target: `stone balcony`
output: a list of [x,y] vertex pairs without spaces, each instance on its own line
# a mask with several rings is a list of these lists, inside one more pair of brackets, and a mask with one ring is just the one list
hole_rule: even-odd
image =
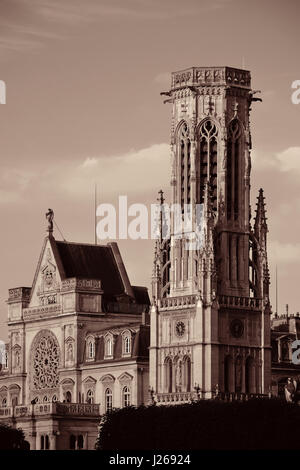
[[262,299],[249,297],[235,296],[223,295],[219,295],[218,300],[220,307],[226,307],[241,308],[253,310],[260,310],[262,307]]
[[160,310],[176,309],[177,308],[179,309],[193,307],[196,305],[196,301],[197,299],[196,295],[183,295],[185,296],[170,297],[162,298],[160,301]]
[[0,407],[0,419],[31,417],[36,417],[50,415],[48,416],[81,417],[100,417],[100,404],[72,403],[63,403],[57,402],[55,403],[46,403],[31,405],[20,405],[13,407]]
[[198,395],[194,392],[173,392],[171,393],[158,393],[155,395],[157,404],[176,404],[189,403],[196,400]]

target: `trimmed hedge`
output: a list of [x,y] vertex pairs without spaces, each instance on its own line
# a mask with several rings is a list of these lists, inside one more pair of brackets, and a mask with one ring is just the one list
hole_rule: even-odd
[[290,404],[274,399],[255,399],[244,402],[237,402],[225,403],[217,400],[201,401],[190,404],[166,406],[132,407],[114,410],[103,416],[96,446],[97,450],[157,450],[240,449],[298,449],[300,445],[298,430],[300,429],[300,407],[294,404]]
[[24,440],[24,432],[20,429],[14,429],[7,425],[0,424],[0,450],[28,450],[29,446],[28,442]]

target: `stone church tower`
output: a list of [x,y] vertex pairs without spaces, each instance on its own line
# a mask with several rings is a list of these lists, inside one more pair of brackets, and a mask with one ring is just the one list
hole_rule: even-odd
[[[179,219],[189,213],[191,225],[181,236],[177,236],[178,212],[172,210],[170,238],[161,237],[156,243],[152,281],[153,293],[151,316],[150,383],[152,394],[158,403],[181,402],[188,401],[197,393],[198,397],[211,398],[215,393],[230,397],[238,397],[242,394],[265,394],[269,392],[271,374],[269,276],[266,244],[267,228],[263,189],[259,192],[255,220],[252,226],[250,200],[251,140],[249,116],[252,102],[260,100],[251,89],[250,71],[225,67],[195,67],[182,71],[173,73],[170,91],[163,93],[172,105],[171,138],[171,173],[172,203],[179,207]],[[195,244],[197,232],[203,234]]]

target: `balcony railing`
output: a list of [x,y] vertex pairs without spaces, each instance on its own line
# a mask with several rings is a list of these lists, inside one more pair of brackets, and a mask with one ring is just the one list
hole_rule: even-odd
[[222,307],[227,306],[239,308],[254,309],[260,309],[262,306],[262,300],[258,298],[247,297],[237,296],[219,295],[218,298],[219,305]]
[[41,404],[29,405],[21,405],[13,407],[0,407],[0,418],[16,418],[38,416],[46,415],[69,416],[96,417],[100,415],[100,404],[62,403],[56,402],[58,403],[45,403]]
[[198,397],[197,396],[195,392],[176,392],[172,393],[160,393],[156,394],[156,400],[158,404],[164,403],[166,404],[170,404],[174,403],[175,404],[184,403],[188,403],[196,399]]
[[[176,404],[189,403],[199,401],[205,399],[205,394],[200,390],[197,392],[181,392],[159,393],[155,394],[155,402],[158,404]],[[216,393],[214,390],[211,394],[211,399],[216,399],[221,400],[226,402],[239,401],[247,401],[253,399],[270,398],[270,396],[265,394],[253,393],[220,393]]]
[[186,296],[170,297],[169,297],[161,299],[161,310],[166,309],[173,308],[171,309],[178,308],[191,307],[196,305],[196,295],[184,295]]

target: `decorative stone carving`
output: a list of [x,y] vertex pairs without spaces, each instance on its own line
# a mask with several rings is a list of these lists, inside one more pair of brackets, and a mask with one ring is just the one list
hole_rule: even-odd
[[32,353],[33,355],[33,372],[33,379],[32,384],[34,389],[38,390],[47,389],[53,389],[58,386],[59,378],[58,371],[60,355],[59,350],[59,346],[54,334],[49,331],[45,330],[39,334],[34,342]]

